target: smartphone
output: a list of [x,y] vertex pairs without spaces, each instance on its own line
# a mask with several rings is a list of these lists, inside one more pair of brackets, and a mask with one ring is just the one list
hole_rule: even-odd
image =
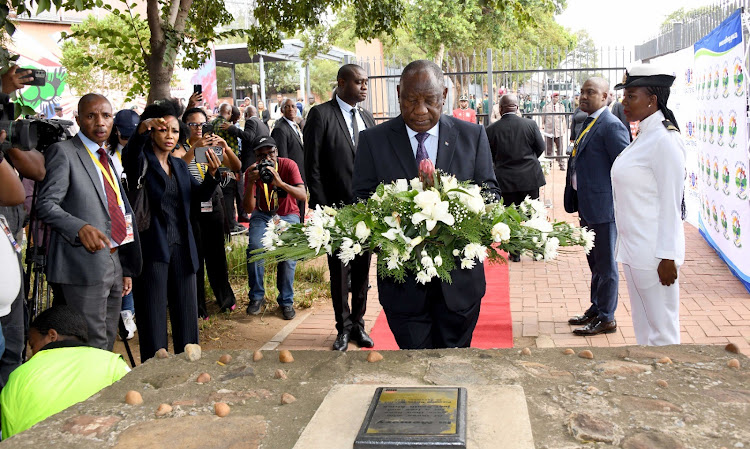
[[202,136],[206,136],[214,133],[214,128],[212,124],[210,123],[204,123],[202,126]]
[[46,71],[41,69],[25,68],[19,68],[19,70],[31,70],[31,74],[24,78],[26,81],[23,82],[24,85],[39,86],[44,86],[47,81],[47,75]]
[[223,151],[221,147],[205,146],[207,147],[199,147],[195,149],[195,159],[196,163],[201,163],[208,164],[208,158],[205,152],[212,151],[218,158],[220,162],[223,162]]
[[200,84],[195,84],[194,87],[194,93],[201,94],[202,94],[202,85]]

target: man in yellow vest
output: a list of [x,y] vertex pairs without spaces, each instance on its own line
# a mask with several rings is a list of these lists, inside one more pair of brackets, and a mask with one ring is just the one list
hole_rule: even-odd
[[88,346],[87,324],[83,317],[69,306],[58,305],[44,311],[30,324],[29,341],[33,357],[10,374],[8,382],[0,394],[0,409],[2,424],[2,440],[6,439],[35,425],[48,417],[84,400],[117,381],[130,371],[120,355]]

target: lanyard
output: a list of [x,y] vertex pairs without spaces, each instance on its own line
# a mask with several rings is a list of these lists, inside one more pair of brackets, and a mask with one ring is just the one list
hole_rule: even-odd
[[576,141],[574,145],[574,148],[572,154],[573,158],[576,155],[578,146],[582,139],[592,127],[598,119],[598,117],[591,122],[579,136]]
[[201,177],[201,179],[204,179],[205,177],[205,173],[201,163],[197,163],[196,161],[196,165],[198,169],[199,173]]
[[[278,196],[275,190],[271,192],[270,198],[269,195],[268,184],[264,183],[263,184],[264,192],[268,209],[269,212],[273,211],[272,204],[273,201],[275,200],[276,203],[278,203]],[[275,167],[275,169],[278,173],[278,161],[277,160]]]
[[118,205],[121,206],[124,204],[122,199],[121,194],[118,183],[114,182],[111,172],[103,166],[97,158],[90,152],[89,153],[90,157],[95,164],[100,170],[105,181],[111,186],[117,197]]

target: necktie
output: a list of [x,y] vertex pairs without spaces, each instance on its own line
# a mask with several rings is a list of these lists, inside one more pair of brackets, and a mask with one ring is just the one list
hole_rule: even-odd
[[352,108],[351,111],[352,120],[353,140],[355,150],[358,144],[359,130],[357,119],[356,110],[356,108]]
[[295,121],[294,123],[294,127],[297,134],[301,142],[303,142],[303,139],[300,127],[299,126]]
[[[112,185],[107,180],[105,174],[103,182],[107,200],[108,210],[111,222],[111,237],[114,242],[118,244],[122,242],[126,236],[126,229],[125,218],[122,211],[119,206],[117,196]],[[100,148],[97,151],[100,163],[110,176],[110,178],[114,183],[115,179],[109,167],[109,163],[108,158],[104,149]]]
[[424,145],[424,143],[429,135],[429,134],[425,132],[420,132],[422,133],[417,133],[415,137],[417,138],[418,144],[416,156],[416,160],[418,167],[422,160],[429,159],[427,151]]

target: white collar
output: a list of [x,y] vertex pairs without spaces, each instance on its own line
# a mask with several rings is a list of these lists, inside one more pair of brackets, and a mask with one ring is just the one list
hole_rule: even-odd
[[607,107],[606,105],[589,115],[588,117],[594,118],[594,119],[598,118],[605,109],[607,109]]
[[79,132],[77,135],[81,140],[84,145],[91,153],[96,155],[99,148],[103,148],[103,146],[101,146],[96,143],[83,134],[83,132]]
[[640,133],[644,132],[651,127],[656,126],[655,124],[661,124],[665,120],[665,116],[663,114],[661,110],[656,110],[655,112],[640,122],[638,126]]
[[339,105],[342,110],[349,114],[351,114],[351,110],[355,108],[357,106],[352,106],[344,101],[337,95],[335,97]]
[[[439,122],[440,124],[439,120],[434,127],[427,131],[427,134],[434,136],[439,139]],[[418,132],[413,130],[407,125],[406,126],[407,133],[409,137],[409,139],[410,139],[414,138]]]
[[283,117],[290,126],[294,129],[296,125],[296,122],[293,121],[288,119],[285,117]]

